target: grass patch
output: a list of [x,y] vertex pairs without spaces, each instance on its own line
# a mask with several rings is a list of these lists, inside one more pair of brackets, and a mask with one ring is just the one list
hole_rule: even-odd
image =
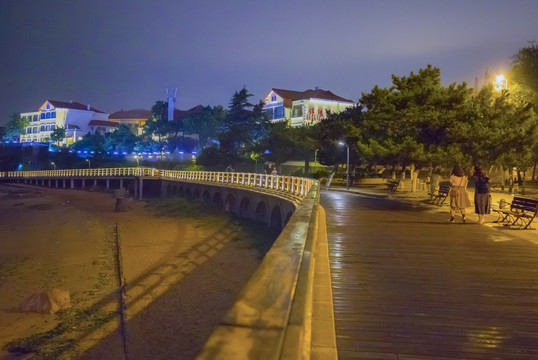
[[32,335],[28,337],[14,340],[7,344],[6,349],[15,355],[32,354],[36,355],[40,359],[57,359],[67,355],[72,358],[76,358],[75,354],[77,341],[75,337],[78,333],[90,331],[98,328],[114,320],[117,316],[116,311],[105,311],[93,308],[83,310],[71,308],[63,311],[56,314],[60,322],[55,328],[47,332]]
[[228,217],[227,213],[220,209],[215,205],[199,201],[194,201],[179,197],[174,197],[165,199],[152,200],[148,202],[149,211],[154,215],[160,216],[177,217],[202,218],[207,216],[220,217]]
[[31,205],[26,207],[27,210],[40,210],[44,211],[45,210],[49,210],[53,208],[53,206],[52,204],[44,203],[43,204],[39,204]]

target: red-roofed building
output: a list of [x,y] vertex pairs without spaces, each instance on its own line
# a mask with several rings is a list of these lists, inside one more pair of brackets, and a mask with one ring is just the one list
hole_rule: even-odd
[[[132,110],[122,110],[112,113],[108,118],[109,121],[118,123],[126,125],[130,127],[133,133],[140,135],[142,132],[142,127],[147,123],[145,122],[153,116],[150,110],[140,109],[134,109]],[[204,109],[202,105],[198,105],[188,110],[174,109],[174,121],[180,121],[187,116],[197,113]]]
[[338,113],[349,107],[354,106],[354,102],[334,94],[330,91],[324,90],[317,88],[313,90],[310,89],[303,92],[273,88],[264,100],[264,109],[269,115],[273,121],[288,121],[291,126],[297,126],[316,123],[326,118],[328,112]]
[[88,124],[90,128],[90,132],[94,134],[98,133],[102,135],[106,133],[111,132],[116,130],[119,124],[116,122],[100,120],[91,120]]
[[28,142],[32,141],[41,142],[46,142],[50,141],[50,135],[56,128],[61,127],[66,128],[66,138],[63,144],[70,144],[78,140],[91,131],[89,123],[92,121],[102,121],[107,122],[108,118],[108,114],[84,104],[72,101],[66,102],[51,100],[47,100],[36,111],[21,113],[21,117],[26,118],[30,121],[29,125],[26,130],[26,134],[20,137],[20,142]]
[[141,129],[145,124],[147,120],[151,118],[152,115],[150,110],[140,109],[135,109],[131,110],[121,110],[113,113],[109,115],[108,119],[109,121],[128,126],[134,134],[139,134]]

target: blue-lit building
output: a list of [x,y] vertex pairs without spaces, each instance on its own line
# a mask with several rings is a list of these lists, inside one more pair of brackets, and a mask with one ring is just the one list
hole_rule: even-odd
[[[66,102],[51,100],[47,100],[35,111],[21,113],[21,117],[25,118],[29,120],[29,125],[26,129],[26,134],[20,137],[20,142],[49,142],[51,133],[58,127],[62,127],[66,129],[66,135],[65,144],[70,144],[79,140],[86,134],[94,131],[105,132],[114,130],[117,124],[108,122],[108,114],[84,104],[76,102]],[[93,129],[90,123],[94,124]]]

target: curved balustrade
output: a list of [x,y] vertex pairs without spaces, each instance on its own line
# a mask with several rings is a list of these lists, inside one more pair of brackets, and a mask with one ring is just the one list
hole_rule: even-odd
[[162,170],[151,168],[138,167],[136,168],[106,168],[84,169],[71,169],[36,171],[22,171],[0,172],[0,179],[58,178],[90,177],[120,177],[125,176],[158,178],[166,180],[182,180],[186,181],[231,184],[243,186],[269,189],[293,194],[304,198],[314,183],[314,180],[305,178],[251,173],[222,172],[202,171],[188,171]]

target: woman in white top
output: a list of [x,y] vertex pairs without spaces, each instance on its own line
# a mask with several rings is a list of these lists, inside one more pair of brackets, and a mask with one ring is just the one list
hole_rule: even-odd
[[468,179],[465,175],[463,168],[459,165],[455,165],[453,169],[452,173],[450,177],[451,188],[450,195],[450,213],[451,217],[449,221],[454,223],[454,217],[457,209],[462,215],[462,222],[466,224],[466,208],[471,206],[470,200],[469,200],[467,192]]

